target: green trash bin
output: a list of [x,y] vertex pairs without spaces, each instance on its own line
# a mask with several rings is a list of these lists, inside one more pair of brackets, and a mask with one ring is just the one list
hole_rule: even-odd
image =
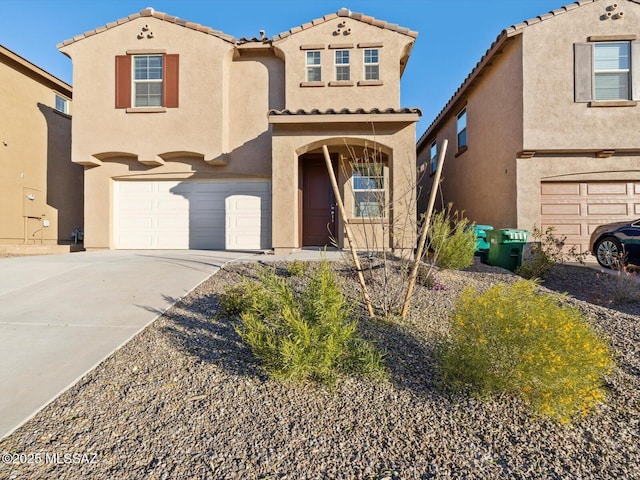
[[487,263],[489,248],[490,246],[487,240],[487,230],[493,230],[493,227],[489,225],[477,225],[473,224],[473,229],[476,239],[476,248],[475,255],[479,256],[482,263]]
[[485,232],[489,243],[488,264],[495,266],[499,266],[509,270],[514,271],[521,265],[523,248],[526,243],[529,232],[525,230],[515,229],[496,229]]

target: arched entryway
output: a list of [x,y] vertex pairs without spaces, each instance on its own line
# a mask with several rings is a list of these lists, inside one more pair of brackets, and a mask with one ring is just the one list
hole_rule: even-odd
[[369,140],[340,138],[317,141],[298,150],[298,235],[299,245],[303,247],[318,246],[331,246],[344,247],[343,222],[341,218],[321,147],[327,145],[330,155],[333,170],[349,221],[356,237],[362,239],[361,243],[364,248],[381,248],[388,243],[386,238],[389,232],[389,208],[390,195],[388,187],[390,183],[389,173],[390,149]]

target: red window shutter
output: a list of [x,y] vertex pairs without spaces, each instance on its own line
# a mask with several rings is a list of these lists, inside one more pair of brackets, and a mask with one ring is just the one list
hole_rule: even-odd
[[164,67],[163,96],[164,102],[164,106],[168,108],[177,108],[179,105],[179,54],[165,54],[163,63]]
[[131,71],[131,57],[127,55],[120,56],[116,56],[115,73],[115,108],[127,108],[131,107],[131,86],[132,82]]

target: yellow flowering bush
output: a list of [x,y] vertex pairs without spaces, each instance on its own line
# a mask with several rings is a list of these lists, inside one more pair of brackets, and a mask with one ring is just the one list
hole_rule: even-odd
[[540,414],[565,422],[578,414],[586,415],[598,403],[604,400],[603,376],[612,370],[613,362],[607,343],[596,334],[577,309],[559,305],[552,295],[538,293],[536,283],[529,281],[519,281],[512,285],[498,284],[482,294],[468,288],[459,300],[451,320],[451,335],[442,352],[442,374],[446,385],[457,387],[470,386],[483,394],[505,392],[518,395]]

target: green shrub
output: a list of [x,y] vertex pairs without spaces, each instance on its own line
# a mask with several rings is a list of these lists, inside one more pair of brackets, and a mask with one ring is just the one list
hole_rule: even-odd
[[430,248],[434,253],[434,261],[440,268],[457,270],[462,269],[473,264],[473,259],[476,247],[476,238],[472,228],[469,228],[469,220],[457,212],[451,213],[452,206],[450,204],[446,210],[438,212],[433,215],[429,231]]
[[379,377],[384,374],[382,358],[372,345],[359,337],[357,333],[357,321],[351,318],[351,309],[341,289],[335,274],[327,262],[323,261],[313,273],[308,286],[300,293],[295,293],[285,279],[277,277],[271,269],[260,272],[260,282],[253,282],[251,288],[243,287],[239,301],[234,300],[233,305],[241,305],[240,318],[242,322],[237,328],[238,333],[262,362],[265,369],[271,376],[278,379],[303,382],[316,381],[332,387],[341,375],[352,374]]
[[526,279],[546,279],[554,265],[564,263],[570,260],[576,261],[580,263],[584,263],[585,253],[578,253],[575,245],[570,248],[565,247],[566,236],[559,236],[554,233],[556,229],[552,226],[548,227],[544,233],[536,226],[534,226],[531,237],[534,241],[530,243],[531,247],[529,252],[523,256],[522,263],[520,267],[516,270],[516,273]]
[[444,384],[455,387],[470,386],[482,394],[504,392],[519,395],[539,413],[565,422],[578,413],[586,415],[597,403],[605,400],[601,377],[611,371],[613,363],[607,344],[596,335],[577,309],[560,306],[554,297],[537,293],[535,282],[521,281],[511,285],[497,284],[482,295],[468,288],[459,300],[451,322],[451,336],[442,352],[441,365]]
[[219,307],[218,311],[218,315],[222,317],[231,317],[239,315],[250,308],[254,299],[262,290],[260,286],[257,282],[243,281],[242,283],[235,285],[226,288],[224,292],[218,296]]
[[297,277],[303,277],[306,272],[308,268],[309,264],[298,259],[297,259],[292,262],[288,263],[287,268],[288,273],[292,276]]

